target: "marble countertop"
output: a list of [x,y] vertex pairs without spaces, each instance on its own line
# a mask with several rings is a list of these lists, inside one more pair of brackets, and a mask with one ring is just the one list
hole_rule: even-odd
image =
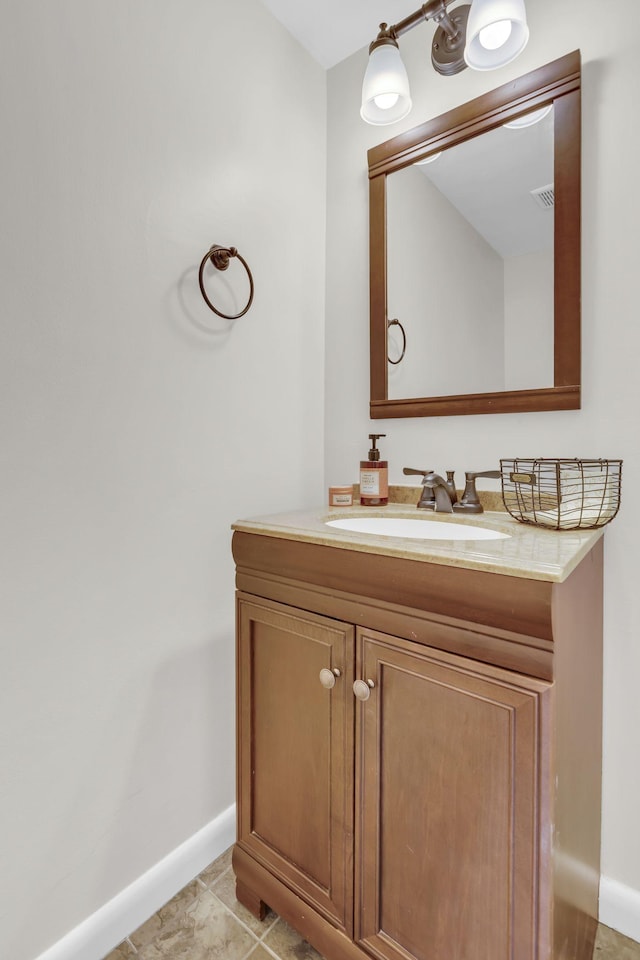
[[[310,543],[358,552],[364,552],[552,582],[563,582],[603,535],[605,529],[555,531],[520,523],[503,511],[487,511],[478,515],[459,516],[421,511],[406,503],[390,503],[386,506],[374,508],[359,506],[332,508],[328,506],[239,520],[231,526],[236,531]],[[326,526],[328,520],[363,516],[377,516],[418,518],[427,523],[436,519],[448,523],[485,526],[509,535],[507,539],[450,541],[424,540],[357,533]]]

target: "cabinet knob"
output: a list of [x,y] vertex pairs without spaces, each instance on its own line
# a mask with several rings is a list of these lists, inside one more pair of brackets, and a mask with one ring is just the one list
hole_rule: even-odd
[[323,687],[327,689],[331,689],[335,686],[336,678],[341,677],[341,671],[337,668],[330,669],[326,668],[322,668],[319,674],[320,681]]
[[369,699],[371,691],[375,686],[374,680],[356,680],[353,685],[353,690],[354,694],[358,700],[365,701]]

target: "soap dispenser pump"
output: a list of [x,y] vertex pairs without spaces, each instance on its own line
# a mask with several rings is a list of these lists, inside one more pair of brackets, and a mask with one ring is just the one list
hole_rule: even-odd
[[380,452],[376,446],[377,439],[387,436],[383,434],[377,435],[369,434],[372,445],[369,451],[368,460],[360,461],[360,501],[363,506],[381,506],[388,504],[388,462],[380,459]]

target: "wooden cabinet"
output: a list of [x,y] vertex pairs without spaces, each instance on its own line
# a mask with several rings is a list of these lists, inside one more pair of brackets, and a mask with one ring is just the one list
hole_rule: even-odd
[[[238,837],[233,856],[238,898],[259,917],[267,904],[299,930],[329,960],[586,960],[591,957],[596,922],[599,861],[601,551],[595,548],[565,584],[549,584],[450,568],[446,578],[434,565],[235,533],[238,591]],[[571,669],[572,656],[581,656],[580,669]]]
[[[238,605],[238,836],[246,850],[341,929],[352,930],[353,711],[352,702],[354,627],[273,604],[239,598]],[[323,669],[336,679],[334,687],[327,689],[318,679]]]
[[387,960],[406,960],[407,955],[418,958],[480,960],[531,959],[536,937],[534,909],[538,876],[537,815],[540,801],[539,762],[541,714],[548,708],[549,685],[470,661],[379,634],[364,632],[358,637],[362,676],[375,681],[370,697],[359,707],[357,719],[357,833],[360,844],[356,877],[357,941]]

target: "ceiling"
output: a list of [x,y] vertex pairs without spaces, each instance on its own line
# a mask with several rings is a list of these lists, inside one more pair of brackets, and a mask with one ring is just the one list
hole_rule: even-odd
[[554,235],[553,207],[541,206],[532,195],[534,191],[550,187],[553,191],[554,171],[554,119],[552,111],[541,121],[531,126],[516,130],[500,127],[463,142],[437,155],[434,162],[412,168],[424,174],[503,259],[553,249]]
[[367,45],[376,37],[380,22],[395,23],[421,7],[420,0],[315,0],[261,0],[272,13],[324,68],[330,68],[356,51]]

